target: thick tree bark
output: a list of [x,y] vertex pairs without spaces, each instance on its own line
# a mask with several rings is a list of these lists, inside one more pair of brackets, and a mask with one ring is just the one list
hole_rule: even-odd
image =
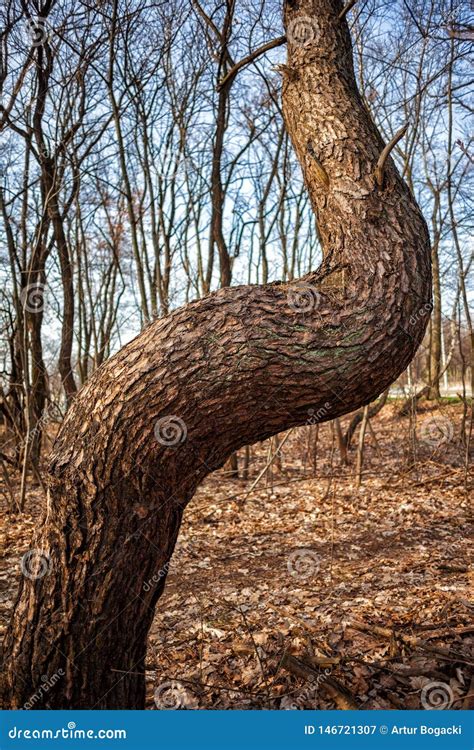
[[[144,703],[144,663],[147,634],[179,529],[182,511],[205,476],[221,466],[233,451],[297,425],[332,419],[371,402],[406,368],[422,339],[431,306],[430,246],[426,224],[414,200],[389,158],[381,188],[373,175],[384,144],[359,95],[353,73],[350,36],[346,20],[338,20],[342,0],[294,0],[285,4],[285,19],[289,42],[283,85],[285,123],[301,163],[325,247],[323,267],[294,284],[226,288],[179,309],[151,325],[100,368],[75,399],[57,439],[50,466],[48,512],[36,546],[49,560],[49,573],[35,580],[24,577],[6,644],[9,704],[21,707],[41,685],[41,677],[63,670],[64,675],[34,706],[61,708],[142,708]],[[292,35],[300,22],[314,29],[313,37],[301,45]]]

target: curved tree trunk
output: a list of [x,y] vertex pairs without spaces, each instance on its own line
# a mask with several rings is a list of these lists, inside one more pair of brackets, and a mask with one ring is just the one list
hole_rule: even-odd
[[[50,468],[47,518],[34,545],[49,561],[49,572],[36,580],[24,578],[6,642],[9,704],[21,707],[41,685],[42,677],[63,670],[62,678],[34,704],[36,708],[141,708],[144,704],[144,663],[147,634],[165,578],[184,508],[205,476],[221,466],[233,451],[297,425],[331,419],[371,402],[406,368],[422,339],[431,305],[430,249],[427,228],[418,207],[389,157],[381,186],[374,173],[384,145],[358,93],[353,72],[350,36],[346,20],[338,20],[342,0],[291,0],[284,5],[288,40],[288,66],[284,67],[283,100],[286,125],[300,160],[325,247],[324,264],[295,285],[275,284],[226,288],[177,310],[147,328],[97,371],[70,408],[54,448]],[[314,30],[304,44],[299,43],[299,25]]]

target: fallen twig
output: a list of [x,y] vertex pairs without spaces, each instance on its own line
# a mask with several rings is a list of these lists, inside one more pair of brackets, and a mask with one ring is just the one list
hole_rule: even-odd
[[351,693],[334,678],[321,672],[312,665],[290,654],[284,653],[280,663],[283,668],[295,675],[315,683],[315,686],[320,687],[325,690],[341,710],[358,710],[359,708]]
[[355,621],[350,621],[347,626],[356,630],[373,634],[395,640],[399,640],[408,645],[415,648],[421,648],[432,653],[434,653],[452,661],[457,661],[474,666],[474,662],[466,661],[466,654],[455,652],[450,649],[432,646],[424,640],[418,638],[414,636],[407,635],[394,631],[391,629]]

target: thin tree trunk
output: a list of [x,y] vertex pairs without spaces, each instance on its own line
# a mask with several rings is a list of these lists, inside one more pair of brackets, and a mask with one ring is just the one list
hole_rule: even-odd
[[316,477],[317,467],[318,451],[319,429],[319,424],[315,424],[315,430],[314,439],[312,443],[312,461],[313,473]]
[[369,418],[369,407],[368,405],[364,407],[362,421],[360,430],[356,462],[356,487],[359,488],[361,484],[364,454],[365,435]]
[[[344,442],[347,450],[350,448],[352,439],[357,427],[363,419],[364,414],[364,410],[361,410],[353,416],[350,422],[344,438]],[[370,406],[369,411],[368,418],[371,419],[379,413],[386,404],[389,392],[388,387],[378,400],[374,404]]]
[[239,479],[239,474],[238,457],[237,453],[233,453],[229,458],[226,464],[227,470],[227,476],[232,479]]
[[[323,422],[368,404],[404,371],[421,342],[429,315],[431,296],[430,249],[428,230],[416,202],[388,158],[381,187],[374,175],[384,145],[354,83],[348,22],[339,19],[343,0],[303,0],[285,4],[286,26],[303,16],[314,20],[318,37],[304,45],[289,41],[287,70],[283,82],[283,106],[287,128],[300,161],[325,247],[324,265],[295,284],[226,287],[153,323],[100,368],[74,400],[56,441],[49,469],[48,515],[34,546],[48,559],[48,572],[38,579],[23,578],[5,646],[9,705],[20,708],[42,684],[42,676],[63,670],[64,676],[35,704],[35,708],[143,708],[145,695],[144,668],[147,633],[163,586],[184,510],[204,476],[222,466],[233,450],[308,422],[309,411]],[[345,287],[330,283],[345,268]]]
[[341,464],[345,466],[348,464],[347,448],[347,444],[344,436],[342,430],[340,419],[336,418],[334,421],[335,428],[340,455]]
[[[77,385],[75,380],[72,362],[72,353],[74,338],[74,294],[73,273],[70,255],[56,194],[51,197],[48,208],[51,218],[60,264],[63,293],[63,316],[61,332],[61,343],[58,361],[58,366],[68,406],[70,405],[77,391]],[[54,183],[49,175],[47,185],[51,184],[50,192],[55,190]]]
[[442,311],[440,273],[439,262],[438,243],[434,242],[432,249],[433,300],[433,310],[431,322],[431,332],[429,358],[430,356],[429,379],[430,386],[427,398],[432,400],[440,398],[441,347]]
[[[232,264],[223,230],[223,216],[226,193],[222,179],[222,163],[224,151],[224,140],[229,118],[229,98],[232,81],[228,82],[219,88],[216,115],[215,131],[212,152],[211,187],[210,195],[211,201],[211,218],[208,257],[208,265],[206,277],[206,293],[211,289],[214,260],[214,247],[217,246],[219,257],[219,270],[220,286],[225,287],[231,285],[232,273]],[[218,70],[218,79],[224,78],[227,72],[228,56],[228,41],[232,31],[233,18],[235,7],[235,0],[229,0],[226,4],[226,13],[220,40],[221,45]]]
[[242,468],[242,480],[248,481],[249,476],[250,454],[250,445],[245,445],[244,452]]

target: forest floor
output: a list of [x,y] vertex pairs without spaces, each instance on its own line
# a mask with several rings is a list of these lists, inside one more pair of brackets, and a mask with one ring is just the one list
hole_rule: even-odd
[[[248,480],[231,479],[223,469],[205,482],[186,511],[164,593],[157,610],[150,635],[147,659],[147,707],[197,709],[360,709],[474,708],[474,616],[472,560],[472,473],[466,470],[466,449],[460,439],[462,403],[420,404],[416,420],[396,415],[401,403],[390,402],[372,422],[366,437],[363,474],[359,488],[355,476],[357,433],[347,466],[342,466],[332,425],[314,426],[293,430],[281,449],[280,457],[252,487],[283,436],[252,448]],[[5,630],[19,577],[19,561],[38,522],[44,501],[38,489],[31,489],[23,516],[3,516],[4,536],[0,566],[0,638]],[[343,430],[351,418],[341,419]]]

